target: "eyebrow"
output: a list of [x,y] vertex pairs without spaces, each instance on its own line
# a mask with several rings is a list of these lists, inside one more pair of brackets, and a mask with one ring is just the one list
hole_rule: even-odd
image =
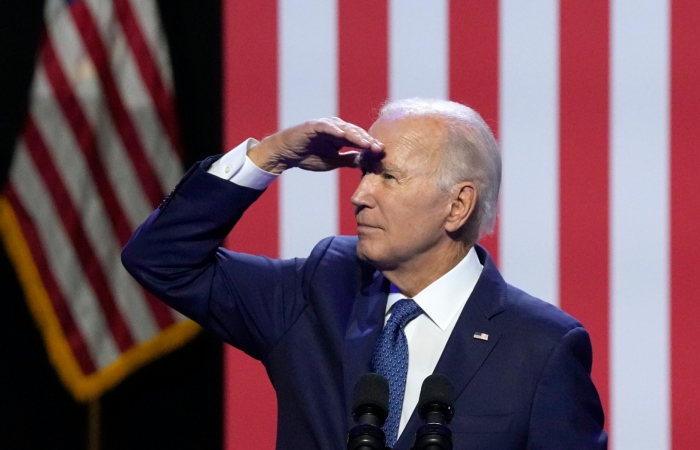
[[384,171],[395,172],[401,172],[400,168],[397,166],[390,163],[381,163]]

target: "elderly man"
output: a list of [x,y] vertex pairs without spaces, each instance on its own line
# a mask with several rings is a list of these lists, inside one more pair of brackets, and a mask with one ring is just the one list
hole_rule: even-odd
[[[122,254],[125,267],[150,291],[227,342],[262,361],[276,390],[279,408],[278,449],[341,449],[353,422],[351,411],[353,387],[361,375],[374,370],[389,377],[391,411],[385,425],[388,447],[410,449],[421,421],[415,409],[422,381],[433,372],[447,375],[455,386],[455,415],[451,425],[455,449],[606,448],[601,402],[590,378],[592,353],[589,337],[582,325],[562,311],[505,283],[486,251],[475,243],[492,229],[496,214],[501,164],[496,142],[480,116],[468,107],[452,102],[414,99],[387,103],[369,132],[336,118],[313,121],[278,132],[258,142],[250,139],[218,160],[211,158],[192,168],[173,192],[136,232]],[[324,239],[306,259],[276,260],[231,252],[219,247],[231,228],[277,174],[294,167],[310,170],[330,170],[344,166],[361,168],[363,176],[352,198],[358,225],[357,238],[339,237]]]

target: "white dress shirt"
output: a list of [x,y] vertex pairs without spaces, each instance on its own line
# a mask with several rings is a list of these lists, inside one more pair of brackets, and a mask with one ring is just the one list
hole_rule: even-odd
[[214,162],[208,170],[208,172],[221,178],[229,180],[240,186],[261,190],[264,189],[276,179],[278,175],[270,173],[260,168],[247,157],[247,151],[259,141],[249,138]]
[[[418,402],[423,381],[428,376],[432,374],[454,328],[459,316],[474,288],[483,268],[473,247],[455,267],[414,296],[413,300],[420,306],[424,313],[408,323],[405,328],[409,351],[409,361],[406,387],[399,429],[400,436]],[[391,292],[388,297],[385,324],[389,317],[396,302],[407,297],[398,292]],[[396,290],[392,285],[392,291]]]
[[[452,269],[412,298],[425,312],[407,324],[405,331],[409,349],[409,361],[405,395],[399,428],[400,436],[418,402],[423,380],[433,372],[458,319],[483,269],[473,247],[465,257]],[[279,176],[268,172],[260,168],[247,157],[247,151],[259,141],[250,138],[245,141],[213,163],[208,172],[238,185],[260,190],[264,189]],[[399,292],[390,292],[386,308],[385,324],[391,314],[394,305],[397,301],[406,297]],[[392,291],[398,291],[393,284]]]

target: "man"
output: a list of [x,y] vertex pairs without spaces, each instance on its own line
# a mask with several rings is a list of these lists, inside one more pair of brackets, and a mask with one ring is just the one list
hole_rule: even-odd
[[[387,104],[369,132],[336,118],[308,122],[257,141],[247,141],[217,161],[208,160],[191,169],[164,203],[137,231],[123,253],[124,266],[149,290],[229,343],[263,361],[278,395],[278,448],[340,449],[352,424],[351,410],[353,385],[364,372],[376,371],[390,375],[391,411],[385,427],[389,447],[409,450],[421,421],[415,410],[422,380],[432,372],[446,374],[455,385],[455,416],[451,425],[456,449],[577,448],[606,448],[602,407],[590,377],[591,347],[587,333],[577,321],[556,308],[505,284],[486,251],[475,243],[494,226],[500,180],[500,156],[492,134],[477,112],[453,102],[413,99]],[[276,175],[288,169],[323,170],[359,166],[364,174],[352,199],[358,224],[358,238],[335,237],[320,241],[308,258],[283,261],[234,253],[218,248],[230,229]],[[342,152],[343,147],[355,147],[359,152]]]

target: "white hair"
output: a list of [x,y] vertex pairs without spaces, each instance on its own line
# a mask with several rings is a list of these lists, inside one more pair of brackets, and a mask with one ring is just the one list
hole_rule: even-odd
[[389,119],[410,116],[423,116],[439,118],[444,123],[446,132],[441,148],[442,153],[436,175],[438,187],[449,194],[456,183],[464,181],[472,181],[477,187],[477,199],[474,211],[465,228],[465,236],[472,244],[493,230],[498,208],[498,200],[501,178],[501,157],[497,143],[489,127],[475,110],[459,103],[444,100],[413,98],[387,102],[380,111],[379,118]]

